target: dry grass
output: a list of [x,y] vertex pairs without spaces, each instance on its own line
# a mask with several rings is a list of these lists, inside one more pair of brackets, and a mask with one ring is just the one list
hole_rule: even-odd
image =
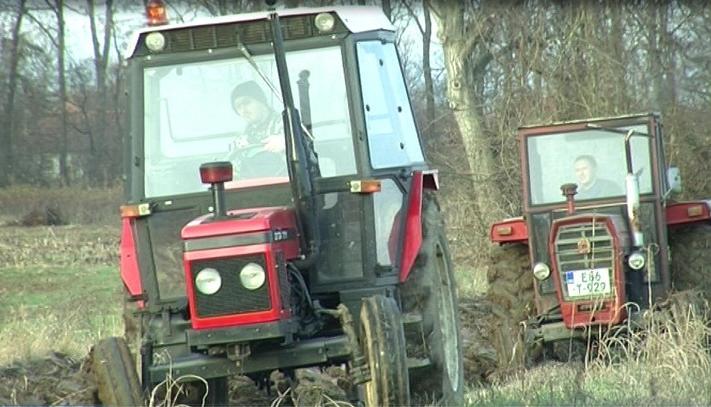
[[8,317],[3,318],[0,333],[0,365],[4,366],[18,360],[30,360],[37,357],[55,352],[61,352],[81,360],[93,344],[103,337],[119,335],[123,328],[123,323],[120,317],[118,308],[113,312],[103,313],[96,315],[89,313],[87,309],[77,309],[73,312],[57,312],[51,309],[43,309],[36,307],[19,307],[8,309]]
[[121,188],[102,189],[82,188],[77,187],[63,188],[52,187],[46,188],[27,186],[15,186],[6,188],[0,188],[0,225],[17,222],[33,211],[43,211],[50,208],[58,212],[64,224],[101,224],[108,225],[117,224],[119,219],[118,208],[121,201]]
[[92,227],[83,227],[71,225],[70,226],[0,227],[0,264],[4,267],[31,267],[48,265],[70,267],[78,265],[118,265],[119,229],[117,225],[96,225]]
[[622,330],[603,338],[599,345],[600,352],[587,363],[567,364],[548,363],[539,367],[521,372],[493,386],[472,389],[468,395],[469,405],[651,405],[659,406],[676,405],[711,405],[711,358],[708,345],[710,334],[708,312],[705,306],[686,306],[690,302],[671,301],[666,308],[647,313],[637,326],[629,326],[630,330]]

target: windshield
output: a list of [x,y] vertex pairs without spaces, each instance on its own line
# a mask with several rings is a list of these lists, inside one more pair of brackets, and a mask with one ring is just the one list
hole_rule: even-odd
[[[284,179],[287,175],[284,135],[281,114],[283,107],[280,95],[276,95],[245,57],[148,67],[144,71],[144,147],[145,167],[144,190],[146,197],[164,196],[205,191],[207,187],[201,183],[198,168],[203,162],[230,160],[235,170],[234,179],[238,181],[258,179]],[[325,48],[288,52],[287,59],[292,89],[297,109],[301,107],[299,100],[307,96],[310,114],[306,116],[314,138],[314,147],[319,157],[321,173],[324,177],[355,174],[355,164],[349,112],[340,47]],[[252,57],[260,70],[275,87],[279,89],[278,75],[273,55],[262,55]]]
[[[575,200],[584,200],[624,196],[626,169],[624,135],[605,131],[592,129],[566,133],[527,137],[529,188],[530,201],[532,205],[559,203],[566,201],[559,187],[566,183],[574,183],[578,185],[578,193]],[[652,193],[652,181],[650,147],[650,137],[632,136],[631,143],[633,171],[639,175],[640,194]],[[648,131],[646,124],[629,127],[620,127],[625,130],[633,129],[646,135]]]

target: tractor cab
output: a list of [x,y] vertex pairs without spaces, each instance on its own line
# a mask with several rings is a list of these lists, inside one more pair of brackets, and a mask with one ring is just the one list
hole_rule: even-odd
[[[161,20],[135,34],[127,54],[130,129],[125,144],[126,204],[122,206],[121,275],[129,302],[137,306],[126,318],[137,330],[142,392],[147,395],[170,374],[204,378],[224,398],[227,377],[240,372],[268,385],[270,371],[281,370],[291,377],[295,368],[347,363],[354,382],[363,386],[368,405],[409,405],[410,389],[457,403],[462,394],[462,365],[454,280],[439,209],[433,195],[438,187],[436,170],[428,169],[396,50],[394,28],[378,7],[338,7],[313,9],[293,9],[220,17],[183,24],[162,24]],[[151,0],[149,16],[159,15],[161,2]]]
[[[126,154],[128,202],[150,205],[151,214],[139,223],[146,223],[158,285],[146,284],[154,305],[186,295],[180,268],[182,260],[181,227],[213,206],[207,186],[200,181],[199,166],[206,162],[230,160],[234,169],[233,180],[225,185],[226,207],[234,209],[293,205],[282,114],[284,107],[277,63],[271,43],[271,28],[265,12],[220,19],[220,23],[169,25],[147,28],[136,35],[128,62],[131,102],[131,135]],[[388,243],[396,215],[402,206],[412,170],[426,168],[395,46],[393,27],[382,14],[371,8],[360,9],[344,8],[280,13],[289,83],[285,84],[292,92],[302,119],[302,136],[316,155],[314,189],[317,199],[323,243],[320,271],[309,275],[320,291],[332,283],[342,287],[391,274],[397,259]],[[241,86],[253,98],[245,103],[262,103],[266,118],[261,118],[266,129],[258,129],[241,110],[254,107],[234,106]],[[377,194],[350,192],[362,181],[377,180],[381,191]],[[377,235],[376,245],[363,235]]]

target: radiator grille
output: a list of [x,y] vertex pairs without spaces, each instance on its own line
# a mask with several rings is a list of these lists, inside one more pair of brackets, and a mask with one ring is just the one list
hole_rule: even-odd
[[[555,242],[555,247],[558,272],[560,276],[560,281],[565,281],[566,272],[580,270],[600,269],[604,268],[608,269],[611,287],[615,287],[614,274],[615,247],[612,236],[604,221],[594,219],[590,222],[562,226],[558,230]],[[562,283],[564,296],[568,298],[567,285]]]
[[195,290],[195,301],[198,317],[209,317],[268,310],[272,308],[268,289],[270,283],[268,279],[263,286],[256,290],[249,290],[243,287],[239,278],[239,273],[243,267],[249,263],[257,263],[266,269],[265,261],[262,255],[256,256],[247,256],[225,259],[198,261],[192,263],[191,270],[194,285],[196,274],[204,268],[208,267],[216,269],[222,278],[222,286],[215,294],[205,295]]

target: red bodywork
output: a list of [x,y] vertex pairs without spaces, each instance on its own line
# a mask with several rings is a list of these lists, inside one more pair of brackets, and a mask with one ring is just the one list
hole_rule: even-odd
[[406,281],[419,252],[422,242],[422,201],[424,189],[435,190],[439,190],[438,174],[437,170],[429,170],[427,171],[413,171],[412,178],[407,203],[407,208],[405,226],[403,248],[402,255],[400,261],[400,282]]
[[692,223],[705,222],[711,220],[711,212],[707,201],[691,201],[689,202],[680,202],[667,204],[666,209],[666,221],[667,225],[672,226],[688,224]]
[[595,325],[613,325],[622,322],[626,317],[626,312],[623,306],[626,298],[623,256],[621,248],[624,246],[617,229],[611,218],[598,215],[578,215],[553,222],[549,243],[549,253],[556,253],[555,241],[559,230],[562,226],[596,222],[604,222],[612,237],[614,250],[613,269],[614,288],[611,296],[605,298],[581,300],[565,300],[563,293],[563,284],[561,278],[556,255],[551,256],[551,273],[554,282],[563,320],[566,327],[570,329]]
[[503,244],[512,243],[528,243],[528,231],[526,223],[523,217],[516,217],[497,222],[492,225],[490,231],[490,240],[495,243]]
[[[143,292],[137,258],[136,246],[133,231],[134,223],[133,218],[126,217],[122,219],[122,225],[120,243],[120,275],[127,291],[130,296],[135,297],[141,296]],[[143,308],[144,304],[143,301],[137,301],[138,308]]]
[[[183,228],[181,235],[184,242],[219,237],[233,237],[250,239],[254,236],[268,236],[267,241],[251,244],[210,248],[184,252],[184,264],[187,295],[193,329],[199,329],[225,327],[275,321],[289,317],[288,304],[282,304],[280,292],[277,262],[277,253],[282,252],[286,261],[299,257],[299,245],[296,233],[296,219],[293,209],[282,207],[263,208],[231,211],[227,213],[231,218],[212,221],[212,215],[202,216],[192,221]],[[255,254],[265,255],[267,282],[271,305],[270,310],[229,315],[201,317],[197,314],[191,264],[196,261],[209,259],[230,258]],[[289,233],[289,237],[281,240],[271,238],[283,232]]]

